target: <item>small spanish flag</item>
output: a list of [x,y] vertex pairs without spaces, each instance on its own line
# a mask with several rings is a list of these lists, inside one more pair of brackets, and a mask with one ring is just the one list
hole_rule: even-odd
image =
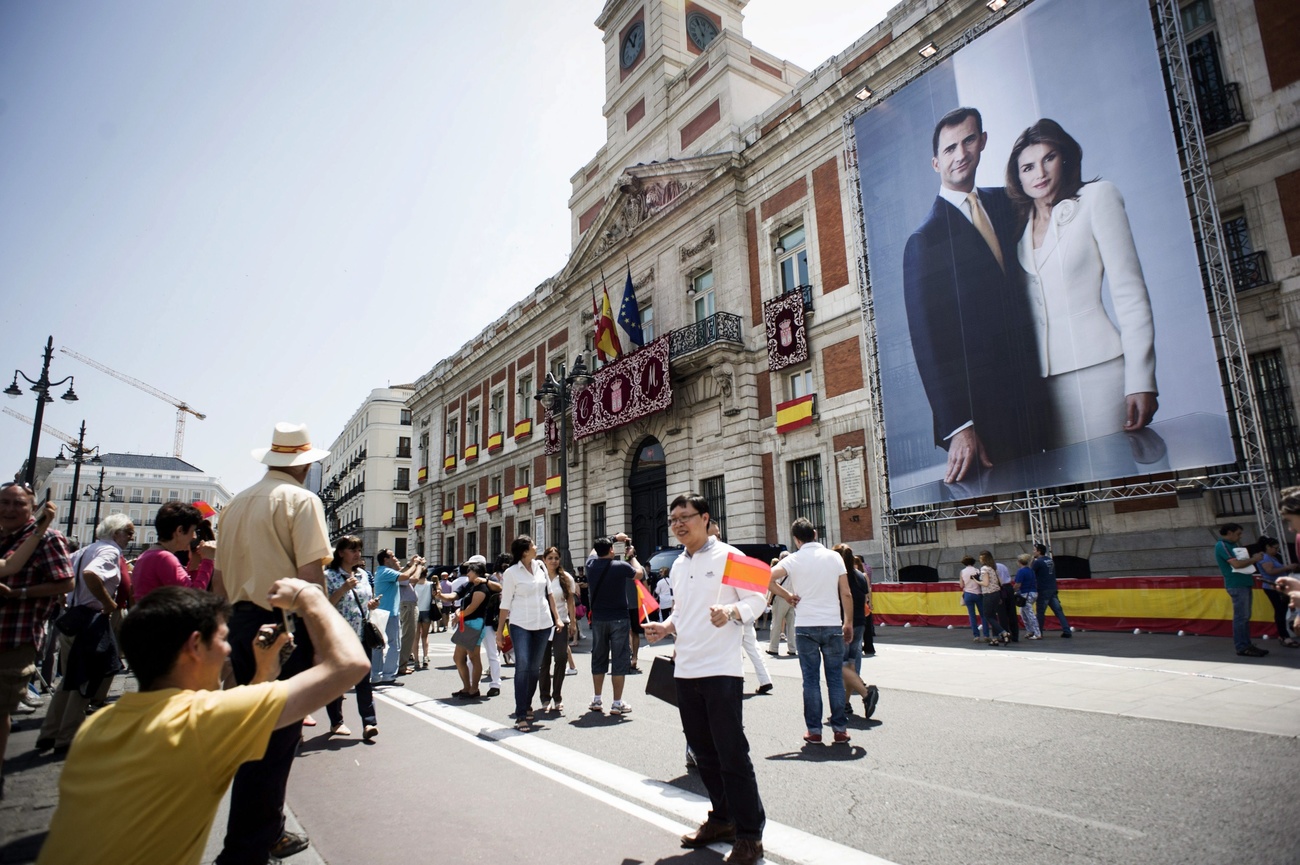
[[771,579],[771,567],[760,560],[735,553],[729,553],[723,574],[722,583],[730,586],[755,592],[766,592]]
[[783,434],[808,425],[812,424],[814,420],[814,393],[776,405],[776,426],[777,432]]
[[638,600],[639,622],[645,622],[648,618],[649,614],[659,609],[659,605],[647,588],[639,579],[635,580]]
[[204,501],[197,500],[191,503],[200,513],[204,520],[209,520],[218,515],[217,511],[210,505]]

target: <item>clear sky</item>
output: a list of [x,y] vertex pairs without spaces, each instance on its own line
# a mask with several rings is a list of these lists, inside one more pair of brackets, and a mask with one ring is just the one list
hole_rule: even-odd
[[[184,457],[237,491],[260,476],[249,450],[267,445],[276,420],[307,422],[319,444],[326,447],[372,388],[414,380],[564,265],[570,247],[569,178],[604,143],[602,42],[593,24],[603,0],[284,2],[0,2],[0,291],[3,295],[0,371],[7,385],[14,367],[36,377],[46,336],[55,336],[54,378],[74,373],[80,402],[49,404],[44,422],[73,435],[85,418],[88,444],[115,452],[171,454],[175,409],[57,351],[63,345],[181,398],[209,417],[188,421]],[[744,32],[755,44],[810,71],[881,21],[890,4],[876,0],[751,0]],[[16,471],[29,450],[30,426],[0,415],[0,475]],[[30,394],[0,402],[31,417],[36,401]],[[40,455],[54,456],[60,442],[45,434]]]

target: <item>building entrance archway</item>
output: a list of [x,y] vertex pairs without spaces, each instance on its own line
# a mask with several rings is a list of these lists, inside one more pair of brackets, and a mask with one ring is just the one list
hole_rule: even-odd
[[628,479],[628,484],[631,497],[631,523],[630,534],[640,562],[647,563],[656,548],[668,546],[668,533],[666,487],[666,460],[663,448],[659,441],[651,436],[642,440],[638,447]]

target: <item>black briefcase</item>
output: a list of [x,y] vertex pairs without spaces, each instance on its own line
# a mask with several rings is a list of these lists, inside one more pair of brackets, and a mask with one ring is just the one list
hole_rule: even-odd
[[666,702],[674,706],[678,706],[677,689],[675,678],[675,663],[672,659],[661,656],[654,656],[649,674],[646,680],[646,694]]

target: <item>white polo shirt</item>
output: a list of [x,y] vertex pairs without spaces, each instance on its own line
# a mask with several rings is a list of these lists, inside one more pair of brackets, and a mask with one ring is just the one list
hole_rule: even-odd
[[[667,621],[673,623],[677,635],[675,641],[676,659],[675,676],[679,678],[702,678],[716,676],[743,677],[742,654],[743,623],[750,623],[765,610],[765,594],[720,583],[728,554],[740,551],[711,537],[694,555],[685,552],[676,559],[670,572],[673,601],[672,612]],[[710,609],[714,604],[737,605],[742,622],[731,621],[720,628],[711,623]]]
[[841,627],[844,621],[839,590],[839,578],[847,573],[841,555],[826,548],[817,541],[806,542],[795,552],[778,563],[790,575],[783,586],[786,590],[800,597],[795,613],[795,627]]

